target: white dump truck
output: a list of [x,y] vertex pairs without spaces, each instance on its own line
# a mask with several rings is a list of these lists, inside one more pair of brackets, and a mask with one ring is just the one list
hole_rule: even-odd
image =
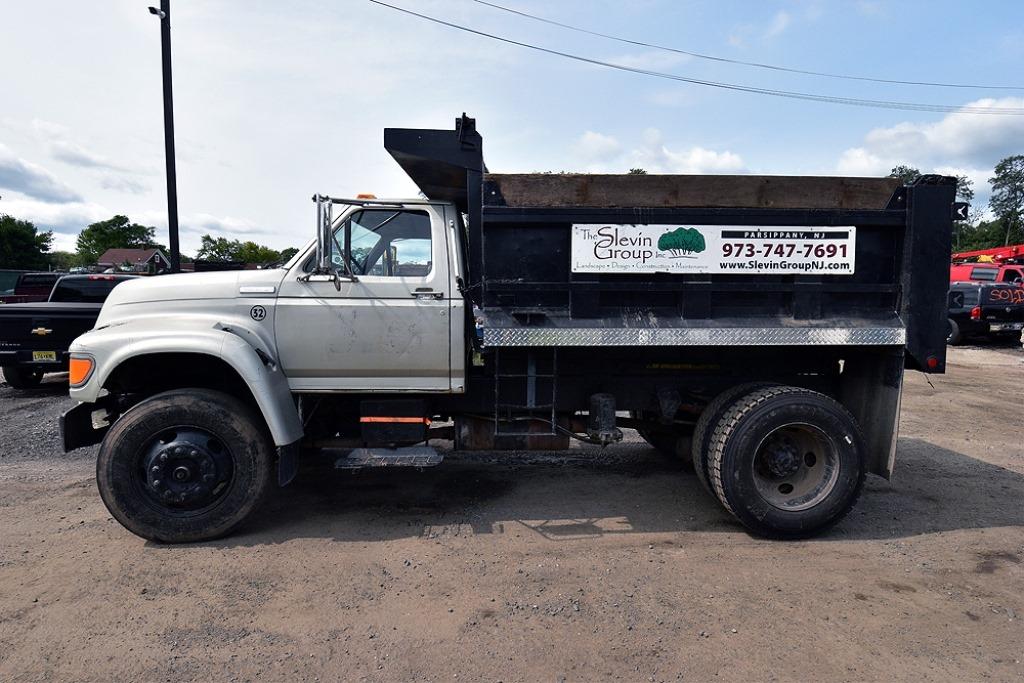
[[621,428],[636,429],[652,446],[691,465],[711,496],[754,533],[777,538],[807,537],[836,523],[854,504],[867,474],[891,476],[904,368],[942,373],[945,362],[947,269],[956,180],[928,175],[908,186],[893,178],[547,174],[505,175],[488,173],[475,121],[462,115],[454,130],[386,129],[384,146],[422,191],[423,199],[316,197],[316,239],[279,269],[158,276],[120,284],[105,302],[95,327],[71,346],[71,396],[81,402],[61,418],[66,449],[102,442],[96,471],[101,496],[115,518],[139,536],[165,542],[199,541],[226,534],[246,519],[272,485],[291,481],[307,448],[339,448],[338,468],[439,465],[444,457],[429,441],[449,439],[454,449],[562,449],[573,439],[606,446],[622,437]]

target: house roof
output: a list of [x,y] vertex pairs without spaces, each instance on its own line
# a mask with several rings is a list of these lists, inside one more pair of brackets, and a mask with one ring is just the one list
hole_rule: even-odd
[[97,261],[97,265],[120,265],[125,263],[134,264],[139,264],[148,263],[158,253],[164,262],[169,261],[166,257],[160,250],[155,248],[147,249],[113,248],[104,252]]

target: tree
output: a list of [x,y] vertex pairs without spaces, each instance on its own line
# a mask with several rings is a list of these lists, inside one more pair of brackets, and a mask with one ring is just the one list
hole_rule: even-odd
[[197,254],[196,258],[200,260],[217,261],[228,261],[235,260],[232,258],[233,250],[232,241],[222,237],[215,238],[207,234],[201,237],[201,246]]
[[910,184],[922,175],[919,169],[906,165],[901,164],[893,167],[889,174],[889,177],[899,178],[903,184]]
[[695,228],[681,228],[665,233],[658,240],[658,249],[664,251],[671,251],[674,256],[681,256],[704,251],[706,247],[704,236]]
[[298,249],[293,247],[289,247],[281,251],[279,257],[282,262],[286,262],[291,259],[294,255],[298,253]]
[[[955,252],[963,250],[962,244],[965,240],[970,239],[972,233],[975,229],[974,225],[980,218],[983,212],[976,208],[966,221],[954,221],[952,241]],[[973,188],[973,181],[965,175],[957,175],[956,200],[970,204],[976,195]]]
[[201,237],[201,247],[197,254],[197,259],[213,261],[234,261],[248,263],[267,263],[281,260],[281,254],[272,248],[250,241],[229,240],[223,237],[213,237],[207,234]]
[[1015,155],[1003,159],[995,166],[994,176],[988,180],[993,188],[989,203],[989,207],[1002,223],[1005,230],[1004,238],[1002,244],[1006,245],[1024,242],[1024,191],[1024,155]]
[[78,255],[72,252],[62,251],[52,251],[47,255],[48,261],[54,270],[63,271],[67,271],[76,266],[80,265]]
[[642,168],[630,168],[627,174],[634,175],[645,175],[649,173],[646,170]]
[[47,253],[52,243],[52,232],[39,232],[35,225],[28,221],[17,219],[5,214],[0,214],[0,268],[35,270],[47,269]]
[[155,228],[132,223],[124,215],[116,215],[110,219],[91,224],[80,233],[77,240],[77,252],[82,264],[94,264],[105,251],[112,248],[162,248],[155,241]]

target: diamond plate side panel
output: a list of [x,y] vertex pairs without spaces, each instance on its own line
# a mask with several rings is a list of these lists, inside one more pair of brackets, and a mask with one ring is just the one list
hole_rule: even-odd
[[656,329],[646,328],[484,328],[483,332],[484,345],[491,346],[728,346],[734,345],[757,346],[837,346],[850,345],[895,346],[904,345],[906,341],[905,328],[883,327],[825,328],[713,328],[709,329],[665,328]]

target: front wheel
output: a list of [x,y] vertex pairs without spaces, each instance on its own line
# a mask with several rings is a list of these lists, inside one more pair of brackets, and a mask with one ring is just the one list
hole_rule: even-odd
[[250,409],[238,400],[224,393],[202,389],[179,389],[158,394],[133,407],[113,425],[103,440],[97,463],[97,481],[100,495],[111,514],[126,528],[145,539],[168,543],[197,542],[224,536],[244,521],[257,507],[271,485],[273,445]]
[[36,368],[15,366],[2,366],[3,376],[8,385],[16,389],[30,389],[38,387],[43,377],[43,371]]
[[708,475],[713,489],[723,506],[754,533],[774,538],[799,538],[811,536],[834,525],[852,508],[862,488],[866,472],[863,441],[860,430],[852,416],[832,398],[816,392],[796,387],[776,386],[756,390],[737,399],[723,414],[715,428],[709,443]]

